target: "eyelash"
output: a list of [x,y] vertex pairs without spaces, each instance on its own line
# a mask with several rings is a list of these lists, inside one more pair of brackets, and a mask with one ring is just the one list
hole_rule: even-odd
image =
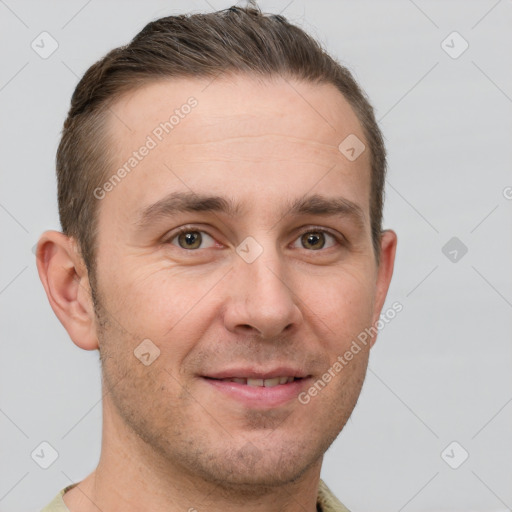
[[[348,241],[342,234],[336,234],[322,227],[308,226],[308,228],[300,232],[293,241],[293,244],[305,234],[310,233],[322,233],[332,237],[338,246],[348,246]],[[171,243],[181,234],[191,232],[198,232],[206,234],[216,241],[215,237],[205,230],[192,225],[187,225],[180,227],[168,237],[164,241],[163,243],[175,245]],[[180,249],[187,252],[194,252],[200,249],[191,250],[189,249],[184,249],[176,245]],[[324,251],[330,249],[331,247],[326,248],[328,249],[319,249],[318,252]],[[318,251],[310,250],[307,252],[316,252]],[[302,248],[306,250],[308,249]]]

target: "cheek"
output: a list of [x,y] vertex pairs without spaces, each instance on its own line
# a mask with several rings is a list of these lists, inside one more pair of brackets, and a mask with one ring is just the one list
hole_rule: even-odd
[[332,271],[329,275],[319,276],[308,276],[301,279],[300,291],[298,294],[305,305],[304,312],[311,318],[311,322],[320,326],[325,330],[324,335],[336,345],[348,343],[362,331],[369,326],[372,320],[375,289],[373,281],[367,277],[373,274],[368,271]]
[[186,353],[201,337],[206,329],[214,322],[217,305],[215,301],[215,287],[225,272],[205,272],[192,274],[189,270],[172,268],[168,263],[160,261],[154,264],[137,265],[137,261],[125,266],[120,265],[102,283],[112,315],[126,330],[141,340],[147,338],[153,341],[162,351],[172,343],[173,349],[173,357],[179,360],[179,352]]

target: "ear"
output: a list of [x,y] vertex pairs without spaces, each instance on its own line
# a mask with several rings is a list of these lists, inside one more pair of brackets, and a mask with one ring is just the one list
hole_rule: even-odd
[[93,350],[99,347],[96,331],[96,324],[89,280],[86,267],[78,251],[75,240],[57,231],[46,231],[39,239],[36,255],[38,272],[52,309],[76,345],[85,350]]
[[[393,273],[396,250],[397,242],[397,236],[395,232],[391,230],[384,230],[381,235],[381,251],[379,263],[377,271],[376,288],[374,307],[374,315],[372,325],[376,325],[379,319],[387,294]],[[373,347],[378,335],[372,336],[371,345]]]

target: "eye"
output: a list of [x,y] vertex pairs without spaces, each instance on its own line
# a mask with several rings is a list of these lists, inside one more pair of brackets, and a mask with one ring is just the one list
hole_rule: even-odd
[[190,250],[201,249],[212,247],[215,245],[215,240],[209,235],[203,231],[191,230],[186,230],[179,233],[170,240],[170,243],[179,247],[183,249]]
[[332,235],[324,231],[318,230],[314,231],[309,231],[302,234],[296,241],[293,246],[310,250],[318,250],[334,246],[337,242],[336,238]]

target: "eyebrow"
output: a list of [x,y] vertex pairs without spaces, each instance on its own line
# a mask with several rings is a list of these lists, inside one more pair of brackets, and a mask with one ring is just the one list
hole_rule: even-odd
[[[243,209],[241,205],[225,197],[200,194],[192,192],[173,192],[142,210],[135,224],[140,228],[145,228],[160,219],[170,217],[178,213],[191,212],[207,212],[222,213],[232,217],[240,214]],[[361,207],[352,201],[340,197],[330,198],[319,195],[306,195],[289,203],[284,209],[280,221],[285,217],[303,215],[334,216],[348,217],[355,221],[358,226],[364,226],[365,216]]]
[[365,220],[365,215],[362,208],[357,204],[347,199],[340,197],[332,198],[314,194],[316,195],[304,196],[294,201],[285,215],[309,215],[332,216],[340,216],[350,218],[356,222],[360,227],[364,226]]
[[203,195],[191,192],[175,192],[169,194],[163,198],[143,209],[136,222],[137,227],[143,228],[153,223],[159,219],[169,217],[178,213],[189,212],[214,212],[226,214],[230,216],[234,216],[239,213],[241,208],[232,201],[222,197],[218,196]]

